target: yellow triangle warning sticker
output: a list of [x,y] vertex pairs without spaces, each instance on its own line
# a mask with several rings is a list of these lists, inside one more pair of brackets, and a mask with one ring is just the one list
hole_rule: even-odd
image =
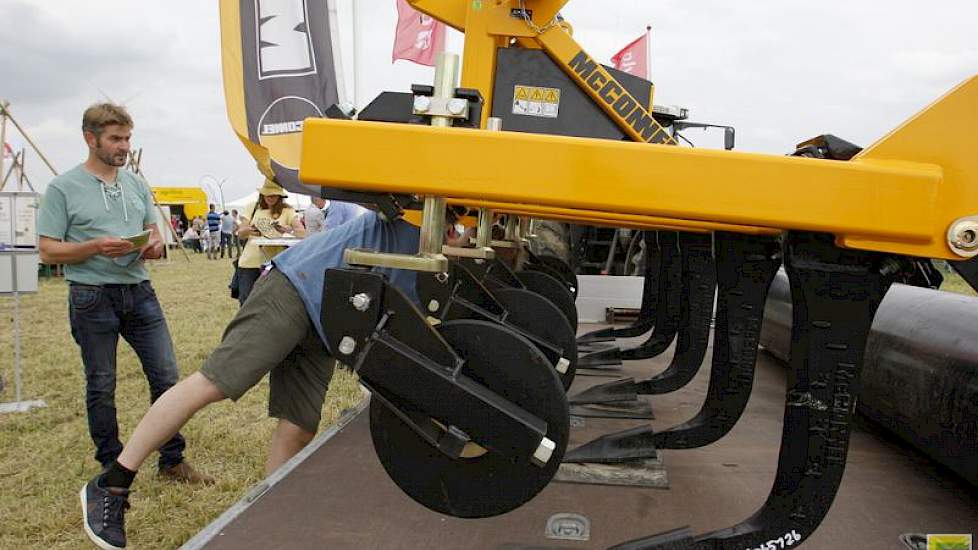
[[534,88],[533,91],[531,98],[532,101],[542,101],[543,99],[543,95],[540,89],[538,88]]
[[555,91],[556,90],[550,89],[547,93],[545,101],[549,103],[558,103],[559,99]]
[[516,99],[521,100],[528,100],[528,95],[526,87],[517,86],[516,89]]

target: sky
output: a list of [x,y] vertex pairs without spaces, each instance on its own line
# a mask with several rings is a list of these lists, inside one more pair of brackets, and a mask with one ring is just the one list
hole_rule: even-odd
[[[575,0],[562,13],[573,25],[575,39],[595,58],[607,63],[614,53],[652,26],[652,78],[656,85],[656,103],[687,107],[694,121],[736,126],[738,150],[776,154],[790,153],[798,142],[828,132],[866,147],[963,80],[978,73],[978,3],[973,0],[895,1],[861,0],[811,2],[692,0]],[[106,97],[126,105],[135,119],[133,146],[143,149],[142,170],[154,186],[203,186],[213,190],[221,180],[227,203],[252,191],[261,183],[255,165],[229,127],[224,105],[217,1],[182,0],[126,2],[97,0],[0,0],[0,98],[10,102],[10,111],[60,172],[83,162],[87,153],[79,127],[83,108]],[[337,0],[346,98],[361,107],[383,90],[408,91],[411,83],[431,83],[433,69],[390,59],[396,17],[395,0],[358,0],[354,19],[353,0]],[[28,153],[28,174],[40,192],[51,177],[35,155]],[[698,146],[718,147],[722,136],[691,129],[686,135]],[[451,32],[448,49],[461,54],[462,36]],[[8,125],[8,139],[16,148],[22,144]]]

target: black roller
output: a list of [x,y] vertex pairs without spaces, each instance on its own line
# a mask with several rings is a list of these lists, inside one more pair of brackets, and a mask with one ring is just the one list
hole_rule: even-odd
[[[978,298],[953,293],[897,284],[889,292],[879,308],[868,339],[858,406],[859,411],[957,473],[974,486],[978,486],[978,404],[978,341],[974,336],[978,315]],[[769,352],[787,362],[791,343],[792,309],[789,281],[784,274],[779,274],[773,282],[765,310],[765,320],[760,342]]]
[[557,373],[565,390],[569,388],[575,376],[578,360],[577,346],[575,332],[557,307],[547,299],[529,290],[510,288],[502,288],[493,292],[495,299],[507,310],[506,321],[562,350],[562,357],[568,361],[564,371]]
[[562,282],[550,275],[539,271],[522,271],[515,274],[518,279],[527,289],[543,296],[556,305],[568,321],[576,333],[578,318],[574,297]]
[[371,435],[378,458],[393,481],[414,500],[435,511],[457,517],[475,518],[495,516],[513,510],[531,499],[545,487],[556,473],[567,445],[569,432],[569,412],[565,394],[549,362],[529,341],[498,325],[484,321],[462,320],[445,322],[438,329],[441,335],[465,361],[462,373],[537,417],[548,425],[546,437],[557,445],[546,465],[539,466],[526,459],[514,459],[502,452],[490,451],[473,458],[451,458],[431,445],[380,399],[372,399],[370,407]]

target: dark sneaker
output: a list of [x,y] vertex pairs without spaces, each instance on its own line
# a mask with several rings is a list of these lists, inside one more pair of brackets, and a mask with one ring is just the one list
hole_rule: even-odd
[[187,462],[183,461],[177,465],[159,470],[159,477],[164,480],[192,484],[210,485],[216,483],[212,477],[197,471]]
[[124,523],[124,516],[129,507],[128,499],[129,490],[120,488],[105,488],[98,485],[98,475],[81,489],[80,495],[83,513],[83,525],[86,533],[95,545],[105,550],[119,550],[126,547],[126,537]]

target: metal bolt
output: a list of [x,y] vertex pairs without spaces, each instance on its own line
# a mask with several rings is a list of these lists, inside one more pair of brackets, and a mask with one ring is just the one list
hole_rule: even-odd
[[430,109],[431,101],[428,96],[415,96],[414,101],[414,110],[420,113],[425,113]]
[[557,363],[555,367],[558,373],[562,374],[566,374],[570,365],[570,361],[568,359],[561,357]]
[[363,312],[367,310],[370,306],[371,298],[368,294],[364,293],[358,293],[350,298],[350,302],[356,310]]
[[447,282],[449,279],[449,274],[446,272],[440,272],[435,275],[435,277],[436,281],[443,284]]
[[356,341],[352,337],[348,336],[344,336],[341,341],[339,345],[339,351],[344,355],[351,355],[356,348]]
[[498,117],[489,117],[487,120],[486,129],[492,131],[502,131],[502,119]]
[[948,232],[948,243],[954,252],[960,256],[968,258],[978,255],[978,218],[974,217],[970,217],[957,220],[952,224]]
[[464,111],[467,104],[466,100],[458,98],[454,98],[449,101],[447,107],[449,112],[455,115],[461,115]]
[[440,304],[437,300],[433,299],[428,303],[428,310],[433,313],[437,312],[440,308]]
[[533,455],[532,460],[538,467],[544,467],[550,460],[556,448],[556,443],[548,438],[544,437]]
[[972,222],[960,224],[961,225],[955,229],[956,240],[955,245],[963,249],[973,249],[978,248],[978,224]]

